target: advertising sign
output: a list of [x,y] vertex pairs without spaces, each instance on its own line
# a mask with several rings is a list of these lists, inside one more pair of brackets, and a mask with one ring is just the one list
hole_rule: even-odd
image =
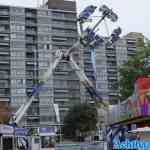
[[55,135],[55,128],[53,127],[40,127],[38,130],[39,135],[42,136],[48,136]]
[[15,136],[21,137],[22,136],[27,136],[27,130],[23,128],[15,128]]
[[13,135],[14,132],[13,127],[6,125],[0,125],[0,134],[7,135]]
[[136,81],[134,90],[133,95],[128,98],[125,102],[121,104],[120,109],[121,107],[121,115],[120,119],[123,120],[136,117],[145,116],[150,116],[150,95],[149,97],[150,93],[150,77],[142,77],[144,78],[140,78]]

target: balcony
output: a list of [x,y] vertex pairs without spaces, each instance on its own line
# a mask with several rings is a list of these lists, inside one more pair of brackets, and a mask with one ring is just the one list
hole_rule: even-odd
[[5,26],[0,26],[0,33],[10,33],[9,27],[7,28],[3,27]]
[[60,21],[60,24],[58,20],[58,23],[52,23],[52,27],[64,29],[73,29],[77,30],[77,26],[75,25],[70,25],[62,24]]
[[[0,60],[0,64],[10,64],[10,62],[8,61],[4,61]],[[1,68],[0,67],[0,69],[1,69]]]
[[72,46],[74,44],[70,42],[59,42],[53,41],[52,44],[58,46],[63,46],[61,45],[66,46]]
[[70,16],[70,18],[66,16],[58,15],[52,15],[52,19],[56,20],[54,19],[67,21],[72,21],[76,22],[77,20],[77,18],[76,17],[72,17],[72,19]]
[[94,72],[94,69],[91,67],[84,67],[85,71],[89,71]]
[[37,26],[36,22],[27,20],[26,22],[26,26],[30,26],[33,27]]
[[0,56],[0,61],[9,61],[10,59],[10,57],[6,56]]
[[37,40],[30,39],[26,39],[26,43],[35,44],[37,43]]
[[0,24],[3,25],[8,25],[9,23],[9,21],[7,20],[0,20]]
[[36,35],[37,32],[34,30],[26,30],[26,34],[31,35]]
[[4,98],[0,97],[0,102],[10,102],[10,98],[6,98],[2,97]]
[[7,99],[6,98],[8,99],[10,96],[10,94],[6,94],[0,93],[0,102],[2,98],[3,99]]
[[0,43],[7,43],[5,44],[3,45],[9,45],[9,38],[1,38],[0,36]]
[[61,36],[64,37],[71,37],[76,38],[78,36],[77,33],[69,33],[61,32],[57,31],[59,32],[53,31],[52,34],[54,36],[58,36],[58,34],[61,38]]
[[[10,53],[9,52],[1,51],[1,48],[0,51],[0,56],[9,56]],[[2,50],[3,50],[3,49],[2,48]]]
[[32,65],[26,65],[26,70],[31,70],[32,71],[36,69],[37,71],[38,69],[34,67],[36,66]]
[[7,74],[2,74],[0,71],[0,79],[8,79],[10,76]]
[[0,70],[10,70],[10,65],[4,65],[0,64]]
[[31,13],[27,12],[26,14],[26,18],[35,18],[37,15],[35,13]]
[[4,52],[9,52],[10,51],[9,47],[4,47],[0,46],[0,51],[2,54],[2,50]]
[[0,17],[7,16],[9,16],[9,12],[8,11],[0,10]]
[[9,89],[5,89],[3,88],[1,89],[0,90],[0,97],[10,97],[10,93]]
[[112,51],[108,52],[110,51],[106,51],[106,56],[110,57],[108,56],[112,57],[110,56],[116,56],[116,52],[114,51],[110,52]]
[[26,76],[27,79],[33,79],[34,77],[34,75],[28,74]]
[[0,83],[0,88],[9,88],[10,86],[8,83],[4,84],[5,83]]

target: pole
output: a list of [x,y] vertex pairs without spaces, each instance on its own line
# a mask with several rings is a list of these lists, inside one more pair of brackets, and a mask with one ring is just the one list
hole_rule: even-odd
[[59,121],[59,125],[60,135],[60,141],[59,141],[61,145],[62,140],[62,136],[61,125]]
[[82,35],[83,32],[83,23],[81,21],[79,25],[80,25],[80,31]]
[[106,15],[103,15],[102,17],[95,25],[92,29],[93,32],[101,22],[105,19]]

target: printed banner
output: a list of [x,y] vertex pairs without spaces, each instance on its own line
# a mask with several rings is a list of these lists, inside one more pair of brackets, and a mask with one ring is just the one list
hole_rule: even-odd
[[[135,117],[144,116],[150,116],[150,77],[142,77],[144,78],[140,78],[136,81],[135,85],[135,89],[134,90],[133,95],[128,98],[125,103],[121,104],[121,113],[122,115],[120,119],[118,120],[123,120]],[[126,117],[123,117],[124,116]]]

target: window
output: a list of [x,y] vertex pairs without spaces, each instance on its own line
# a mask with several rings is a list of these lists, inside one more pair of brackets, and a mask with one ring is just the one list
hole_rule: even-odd
[[4,35],[0,35],[0,40],[8,41],[9,39],[9,37]]
[[11,61],[11,66],[15,67],[20,66],[24,66],[25,65],[23,61]]
[[22,58],[20,57],[24,57],[25,53],[24,55],[24,52],[21,52],[15,51],[17,52],[11,52],[11,57],[15,57],[15,58],[17,57]]
[[0,95],[5,95],[9,94],[9,90],[7,89],[0,89]]
[[24,40],[25,39],[25,35],[21,34],[13,33],[11,35],[11,39]]
[[49,65],[49,61],[43,61],[45,62],[40,62],[39,65],[39,67],[42,67],[40,68],[44,67],[48,67]]
[[11,80],[11,84],[15,86],[16,87],[21,87],[25,86],[25,80],[21,79],[16,79],[18,80]]
[[43,24],[48,25],[51,23],[51,20],[47,18],[39,18],[38,21],[39,24]]
[[25,94],[25,89],[17,89],[16,92],[16,94]]
[[34,80],[27,80],[26,85],[27,83],[27,87],[32,87],[34,84]]
[[52,12],[52,15],[56,17],[64,17],[64,13],[60,12]]
[[19,22],[24,22],[26,20],[22,17],[20,16],[11,16],[10,19],[11,22],[16,22],[14,23]]
[[6,80],[0,80],[0,87],[4,87],[8,86],[9,82]]
[[35,45],[26,45],[26,49],[29,50],[36,50],[37,48],[37,46]]
[[14,13],[18,13],[16,14],[23,13],[24,13],[24,9],[22,8],[14,8],[16,7],[13,8],[12,6],[11,11]]
[[[20,41],[14,41],[10,43],[12,50],[14,48],[25,48],[25,42],[23,41],[18,42]],[[18,49],[20,50],[22,49]]]
[[38,32],[50,32],[51,30],[52,29],[48,26],[44,26],[46,27],[40,27],[38,28]]
[[39,35],[38,38],[40,41],[50,41],[51,39],[51,37],[47,35]]
[[76,18],[76,14],[66,13],[65,12],[64,17],[69,18]]
[[77,31],[73,29],[62,29],[58,28],[54,28],[52,29],[53,33],[57,32],[55,33],[69,33],[67,34],[72,33],[77,33]]
[[17,70],[13,69],[11,72],[11,74],[13,77],[24,76],[25,74],[23,70],[21,69]]
[[50,46],[49,44],[39,44],[38,47],[38,49],[43,49],[47,50],[51,47]]
[[48,14],[48,11],[38,11],[38,15],[41,16],[48,16],[49,12]]
[[13,95],[20,94],[25,94],[25,89],[12,89],[12,93]]
[[8,30],[9,30],[9,26],[4,25],[0,25],[0,32],[4,32]]
[[25,26],[23,25],[21,25],[11,24],[11,30],[14,31],[24,31],[25,30]]

